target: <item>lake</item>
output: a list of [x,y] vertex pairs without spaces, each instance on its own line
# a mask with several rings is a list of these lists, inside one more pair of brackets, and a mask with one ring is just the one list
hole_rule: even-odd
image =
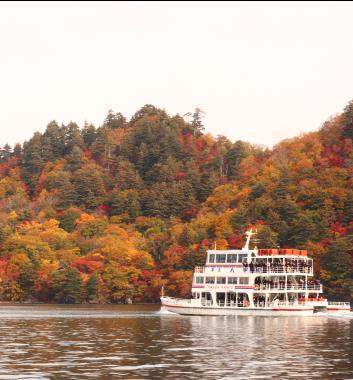
[[29,305],[14,306],[0,305],[0,379],[228,379],[353,379],[353,314],[339,317],[317,315],[310,317],[264,317],[240,316],[214,317],[182,316],[160,311],[158,305],[87,306]]

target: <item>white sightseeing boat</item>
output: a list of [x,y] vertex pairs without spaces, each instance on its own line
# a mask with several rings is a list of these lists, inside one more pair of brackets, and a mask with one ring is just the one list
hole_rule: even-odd
[[161,300],[162,306],[170,312],[186,315],[311,315],[315,312],[344,313],[350,312],[350,302],[328,302],[322,295],[322,285],[313,276],[313,261],[307,255],[307,251],[294,249],[265,249],[249,248],[251,236],[255,233],[251,230],[246,232],[247,238],[245,246],[240,250],[208,250],[206,263],[204,267],[196,267],[193,275],[192,292],[192,299],[180,299],[162,295]]

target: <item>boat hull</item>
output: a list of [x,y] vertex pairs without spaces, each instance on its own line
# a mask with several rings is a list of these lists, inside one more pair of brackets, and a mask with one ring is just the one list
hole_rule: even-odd
[[327,312],[332,313],[338,313],[340,314],[351,313],[351,309],[347,307],[346,308],[342,307],[327,307]]
[[176,305],[171,305],[165,304],[161,306],[165,310],[182,315],[189,315],[212,316],[242,315],[247,316],[309,316],[314,314],[314,308],[252,308],[248,307],[244,308],[233,308],[229,307],[225,308],[217,307],[191,307]]

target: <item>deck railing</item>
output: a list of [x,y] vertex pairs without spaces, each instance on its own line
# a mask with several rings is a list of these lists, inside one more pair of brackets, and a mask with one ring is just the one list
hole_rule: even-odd
[[[301,265],[293,266],[287,266],[279,265],[281,266],[261,267],[257,267],[255,266],[252,271],[249,266],[247,267],[243,267],[243,271],[249,273],[270,273],[268,274],[276,273],[274,274],[281,273],[300,273],[313,274],[313,270],[312,266],[305,266]],[[205,266],[196,266],[194,272],[195,273],[205,273]]]
[[329,301],[328,304],[330,306],[339,306],[350,307],[350,303],[348,302],[341,302]]
[[323,289],[321,284],[316,285],[308,285],[302,284],[304,285],[291,284],[287,284],[287,286],[283,285],[255,285],[254,290],[282,290],[291,290],[318,291],[322,293]]
[[241,302],[229,301],[231,302],[218,301],[217,304],[220,307],[248,307],[250,305],[249,302],[243,301],[245,302]]
[[295,301],[280,301],[277,303],[273,302],[272,304],[271,302],[271,306],[289,307],[293,307],[297,305],[298,303]]
[[313,272],[313,268],[311,267],[297,265],[299,266],[286,266],[258,267],[254,267],[253,271],[251,271],[249,267],[242,269],[246,272],[257,273],[303,273],[312,274]]

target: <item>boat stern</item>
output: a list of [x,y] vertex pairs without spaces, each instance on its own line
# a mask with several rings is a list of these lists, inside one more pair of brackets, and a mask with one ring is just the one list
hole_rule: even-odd
[[327,311],[331,313],[350,313],[351,311],[351,307],[349,302],[328,302]]

